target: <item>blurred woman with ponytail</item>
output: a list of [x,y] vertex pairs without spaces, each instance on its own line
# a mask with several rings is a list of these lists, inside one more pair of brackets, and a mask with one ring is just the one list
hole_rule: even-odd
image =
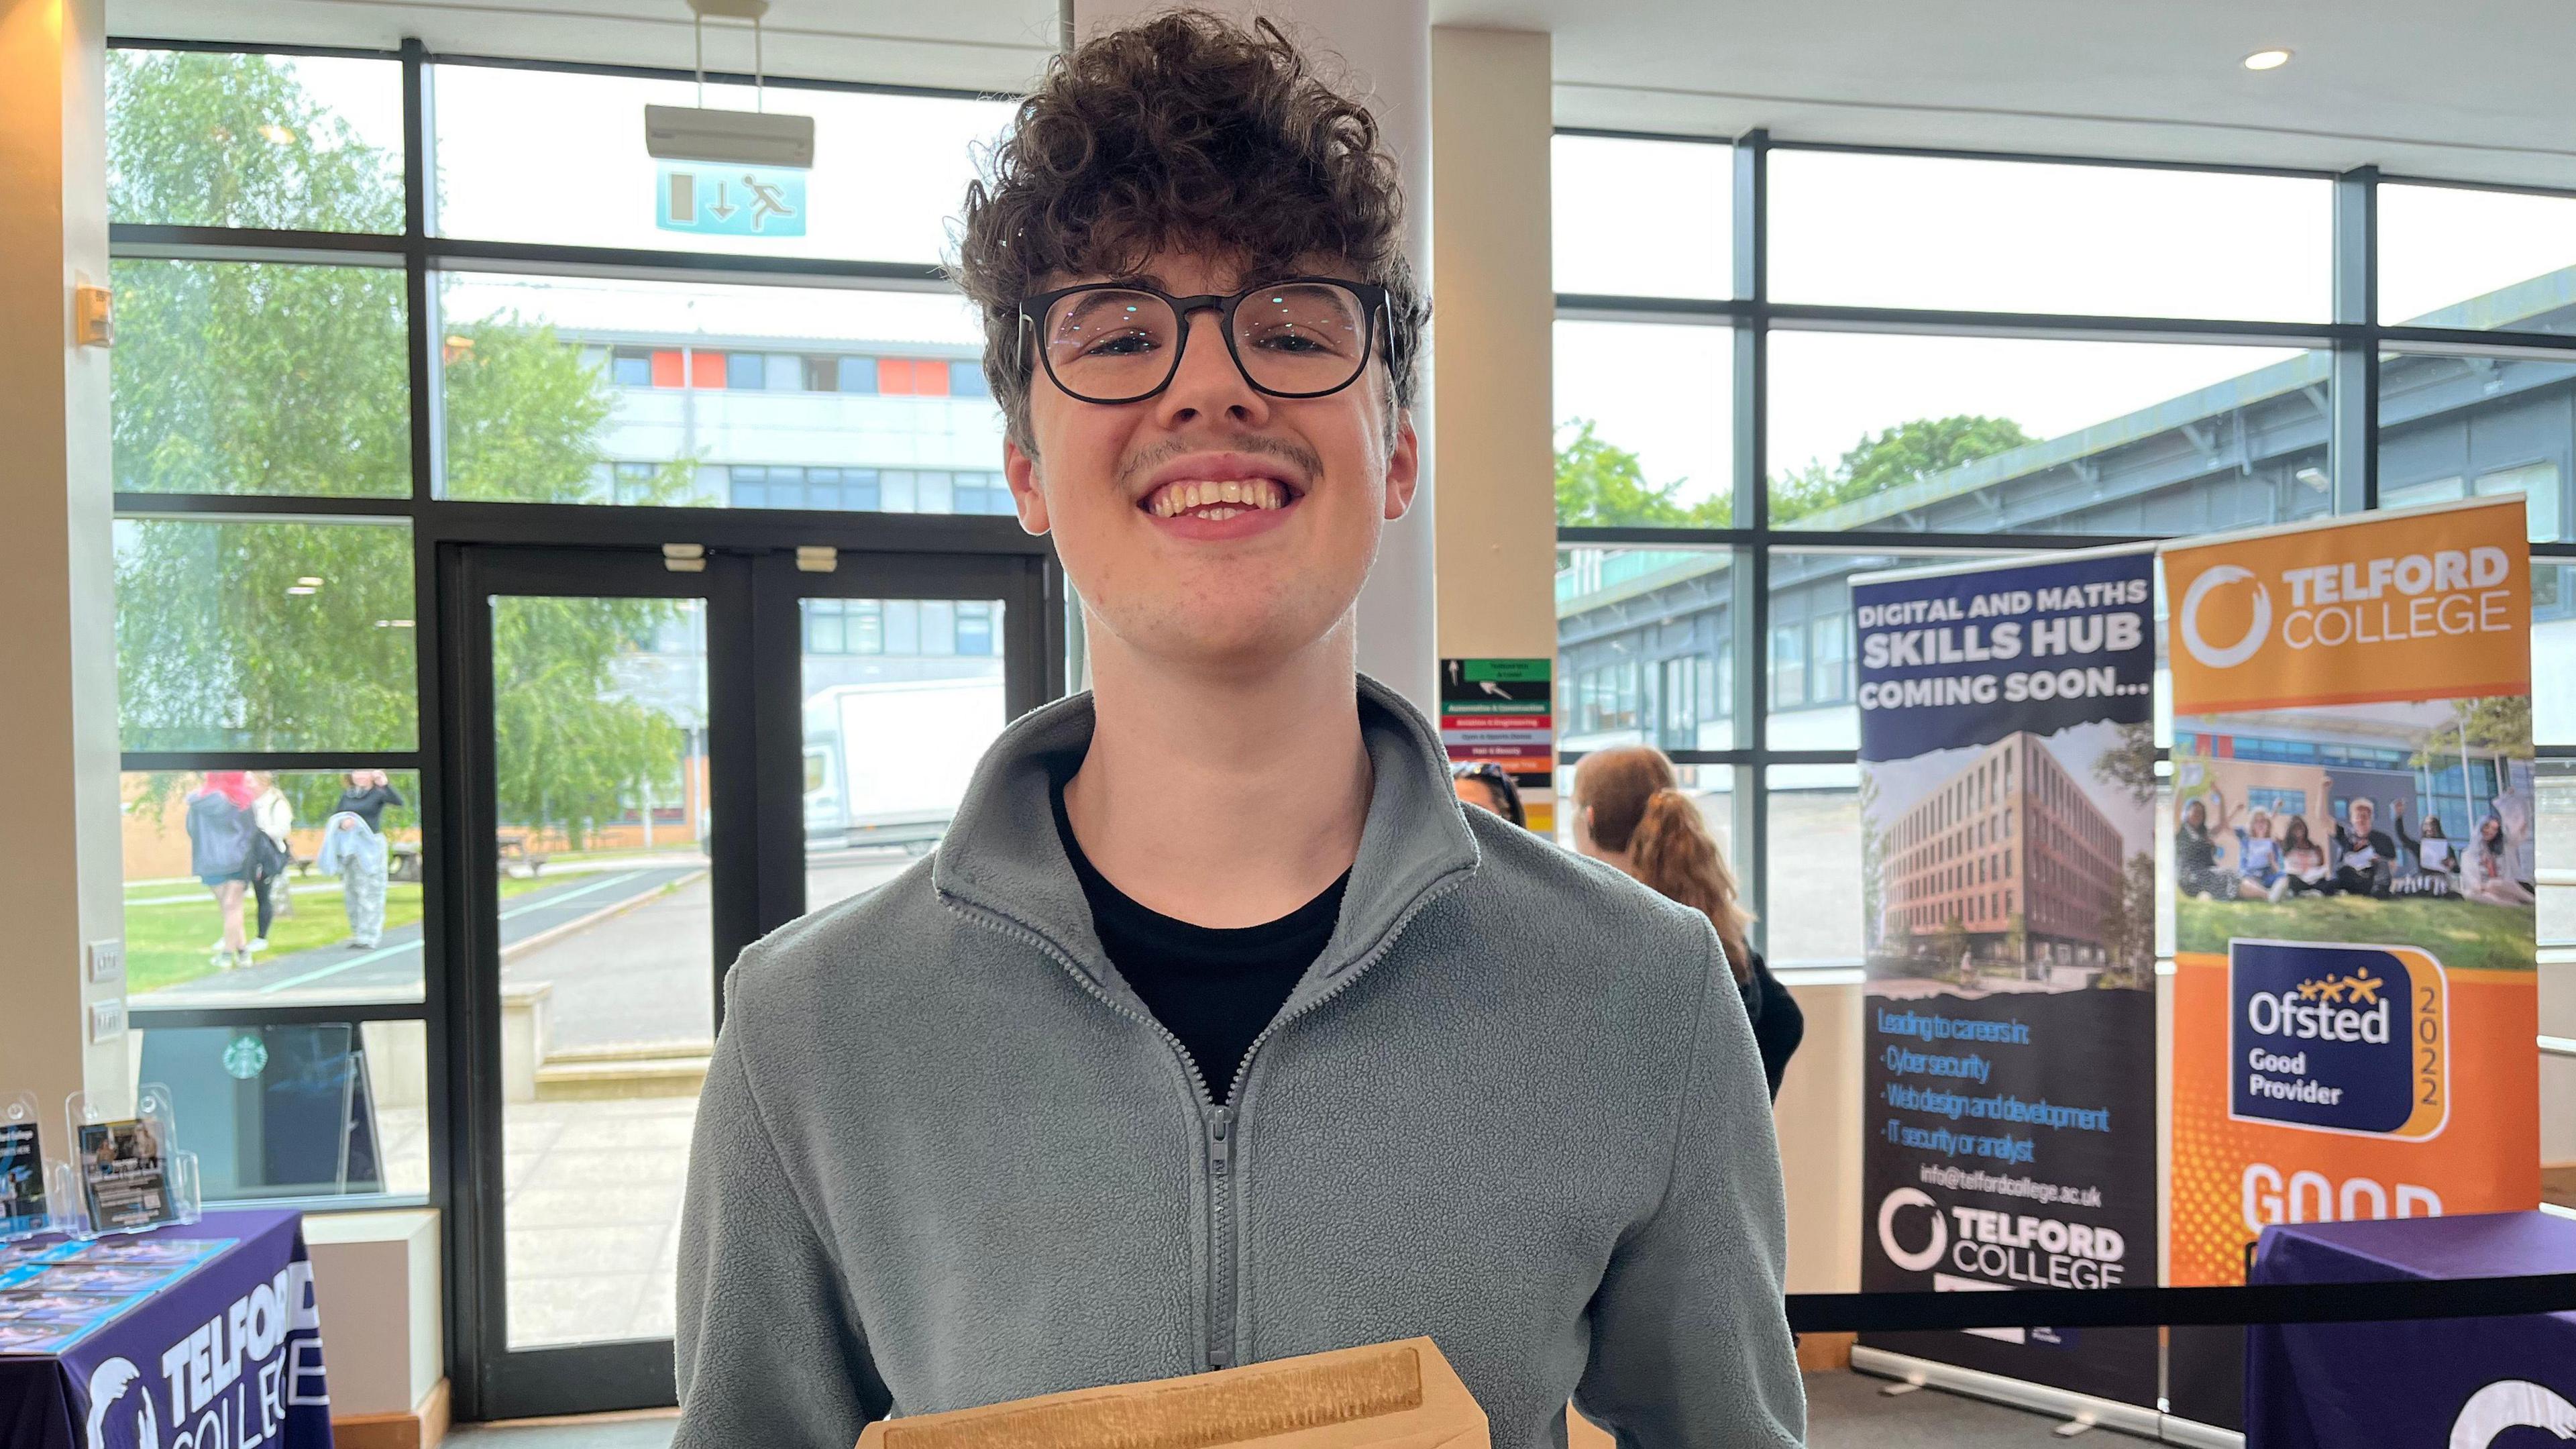
[[1803,1038],[1803,1011],[1749,945],[1746,932],[1753,918],[1740,903],[1735,880],[1693,801],[1680,791],[1674,765],[1658,748],[1637,744],[1588,754],[1580,760],[1575,780],[1576,844],[1581,853],[1611,864],[1670,899],[1702,911],[1716,928],[1749,1016],[1772,1095],[1776,1098],[1787,1063]]

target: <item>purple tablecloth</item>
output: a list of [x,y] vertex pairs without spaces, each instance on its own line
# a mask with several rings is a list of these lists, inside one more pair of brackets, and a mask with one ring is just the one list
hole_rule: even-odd
[[300,1215],[290,1210],[211,1212],[197,1223],[102,1239],[106,1254],[57,1247],[52,1255],[77,1265],[69,1274],[43,1264],[49,1254],[21,1247],[0,1256],[0,1293],[61,1284],[72,1299],[99,1281],[134,1280],[156,1254],[171,1274],[67,1341],[42,1352],[0,1352],[0,1449],[328,1449],[332,1442],[321,1342]]
[[[2246,1449],[2335,1449],[2360,1445],[2423,1446],[2436,1449],[2516,1449],[2576,1439],[2576,1312],[2529,1316],[2342,1324],[2252,1326],[2247,1332]],[[2272,1227],[2263,1232],[2250,1281],[2260,1284],[2358,1282],[2576,1272],[2576,1220],[2531,1212]]]

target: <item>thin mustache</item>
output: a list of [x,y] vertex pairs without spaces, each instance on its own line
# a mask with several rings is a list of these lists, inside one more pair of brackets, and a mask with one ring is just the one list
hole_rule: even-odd
[[1323,471],[1322,459],[1312,450],[1290,440],[1260,435],[1248,435],[1227,442],[1176,441],[1150,446],[1127,461],[1118,474],[1121,485],[1131,485],[1174,458],[1197,452],[1227,451],[1268,456],[1294,466],[1310,485]]

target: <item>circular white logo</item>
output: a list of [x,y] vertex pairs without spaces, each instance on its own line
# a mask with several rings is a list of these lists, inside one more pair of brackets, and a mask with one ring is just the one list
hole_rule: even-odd
[[[1946,1223],[1937,1210],[1937,1206],[1930,1196],[1916,1188],[1904,1187],[1891,1192],[1883,1200],[1877,1216],[1877,1228],[1881,1249],[1895,1266],[1910,1273],[1930,1269],[1940,1258],[1947,1245]],[[1930,1218],[1932,1229],[1928,1244],[1918,1251],[1907,1252],[1897,1245],[1894,1230],[1895,1219],[1899,1209],[1908,1207],[1935,1209]]]
[[88,1384],[90,1407],[86,1423],[86,1449],[161,1449],[156,1414],[148,1384],[132,1361],[119,1356],[102,1361],[93,1371]]
[[2531,1381],[2515,1379],[2490,1382],[2468,1398],[2456,1418],[2448,1440],[2449,1449],[2485,1449],[2509,1429],[2525,1427],[2543,1429],[2562,1439],[2576,1440],[2576,1405],[2549,1387]]
[[2231,668],[2253,657],[2267,637],[2272,621],[2272,607],[2267,588],[2258,582],[2253,591],[2253,620],[2243,639],[2222,649],[2211,645],[2200,632],[2197,614],[2204,599],[2216,587],[2256,577],[2251,570],[2237,565],[2216,565],[2201,573],[2186,592],[2179,613],[2179,633],[2189,654],[2209,668]]

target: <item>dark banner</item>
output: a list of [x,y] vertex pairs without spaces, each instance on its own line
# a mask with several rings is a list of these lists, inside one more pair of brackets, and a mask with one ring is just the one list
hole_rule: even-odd
[[[1960,1292],[2156,1285],[2158,1278],[2153,946],[2155,924],[2152,555],[2123,552],[1856,579],[1866,969],[1863,1290]],[[1864,1344],[2151,1407],[2158,1396],[2157,1330],[2026,1328],[1863,1335]]]

